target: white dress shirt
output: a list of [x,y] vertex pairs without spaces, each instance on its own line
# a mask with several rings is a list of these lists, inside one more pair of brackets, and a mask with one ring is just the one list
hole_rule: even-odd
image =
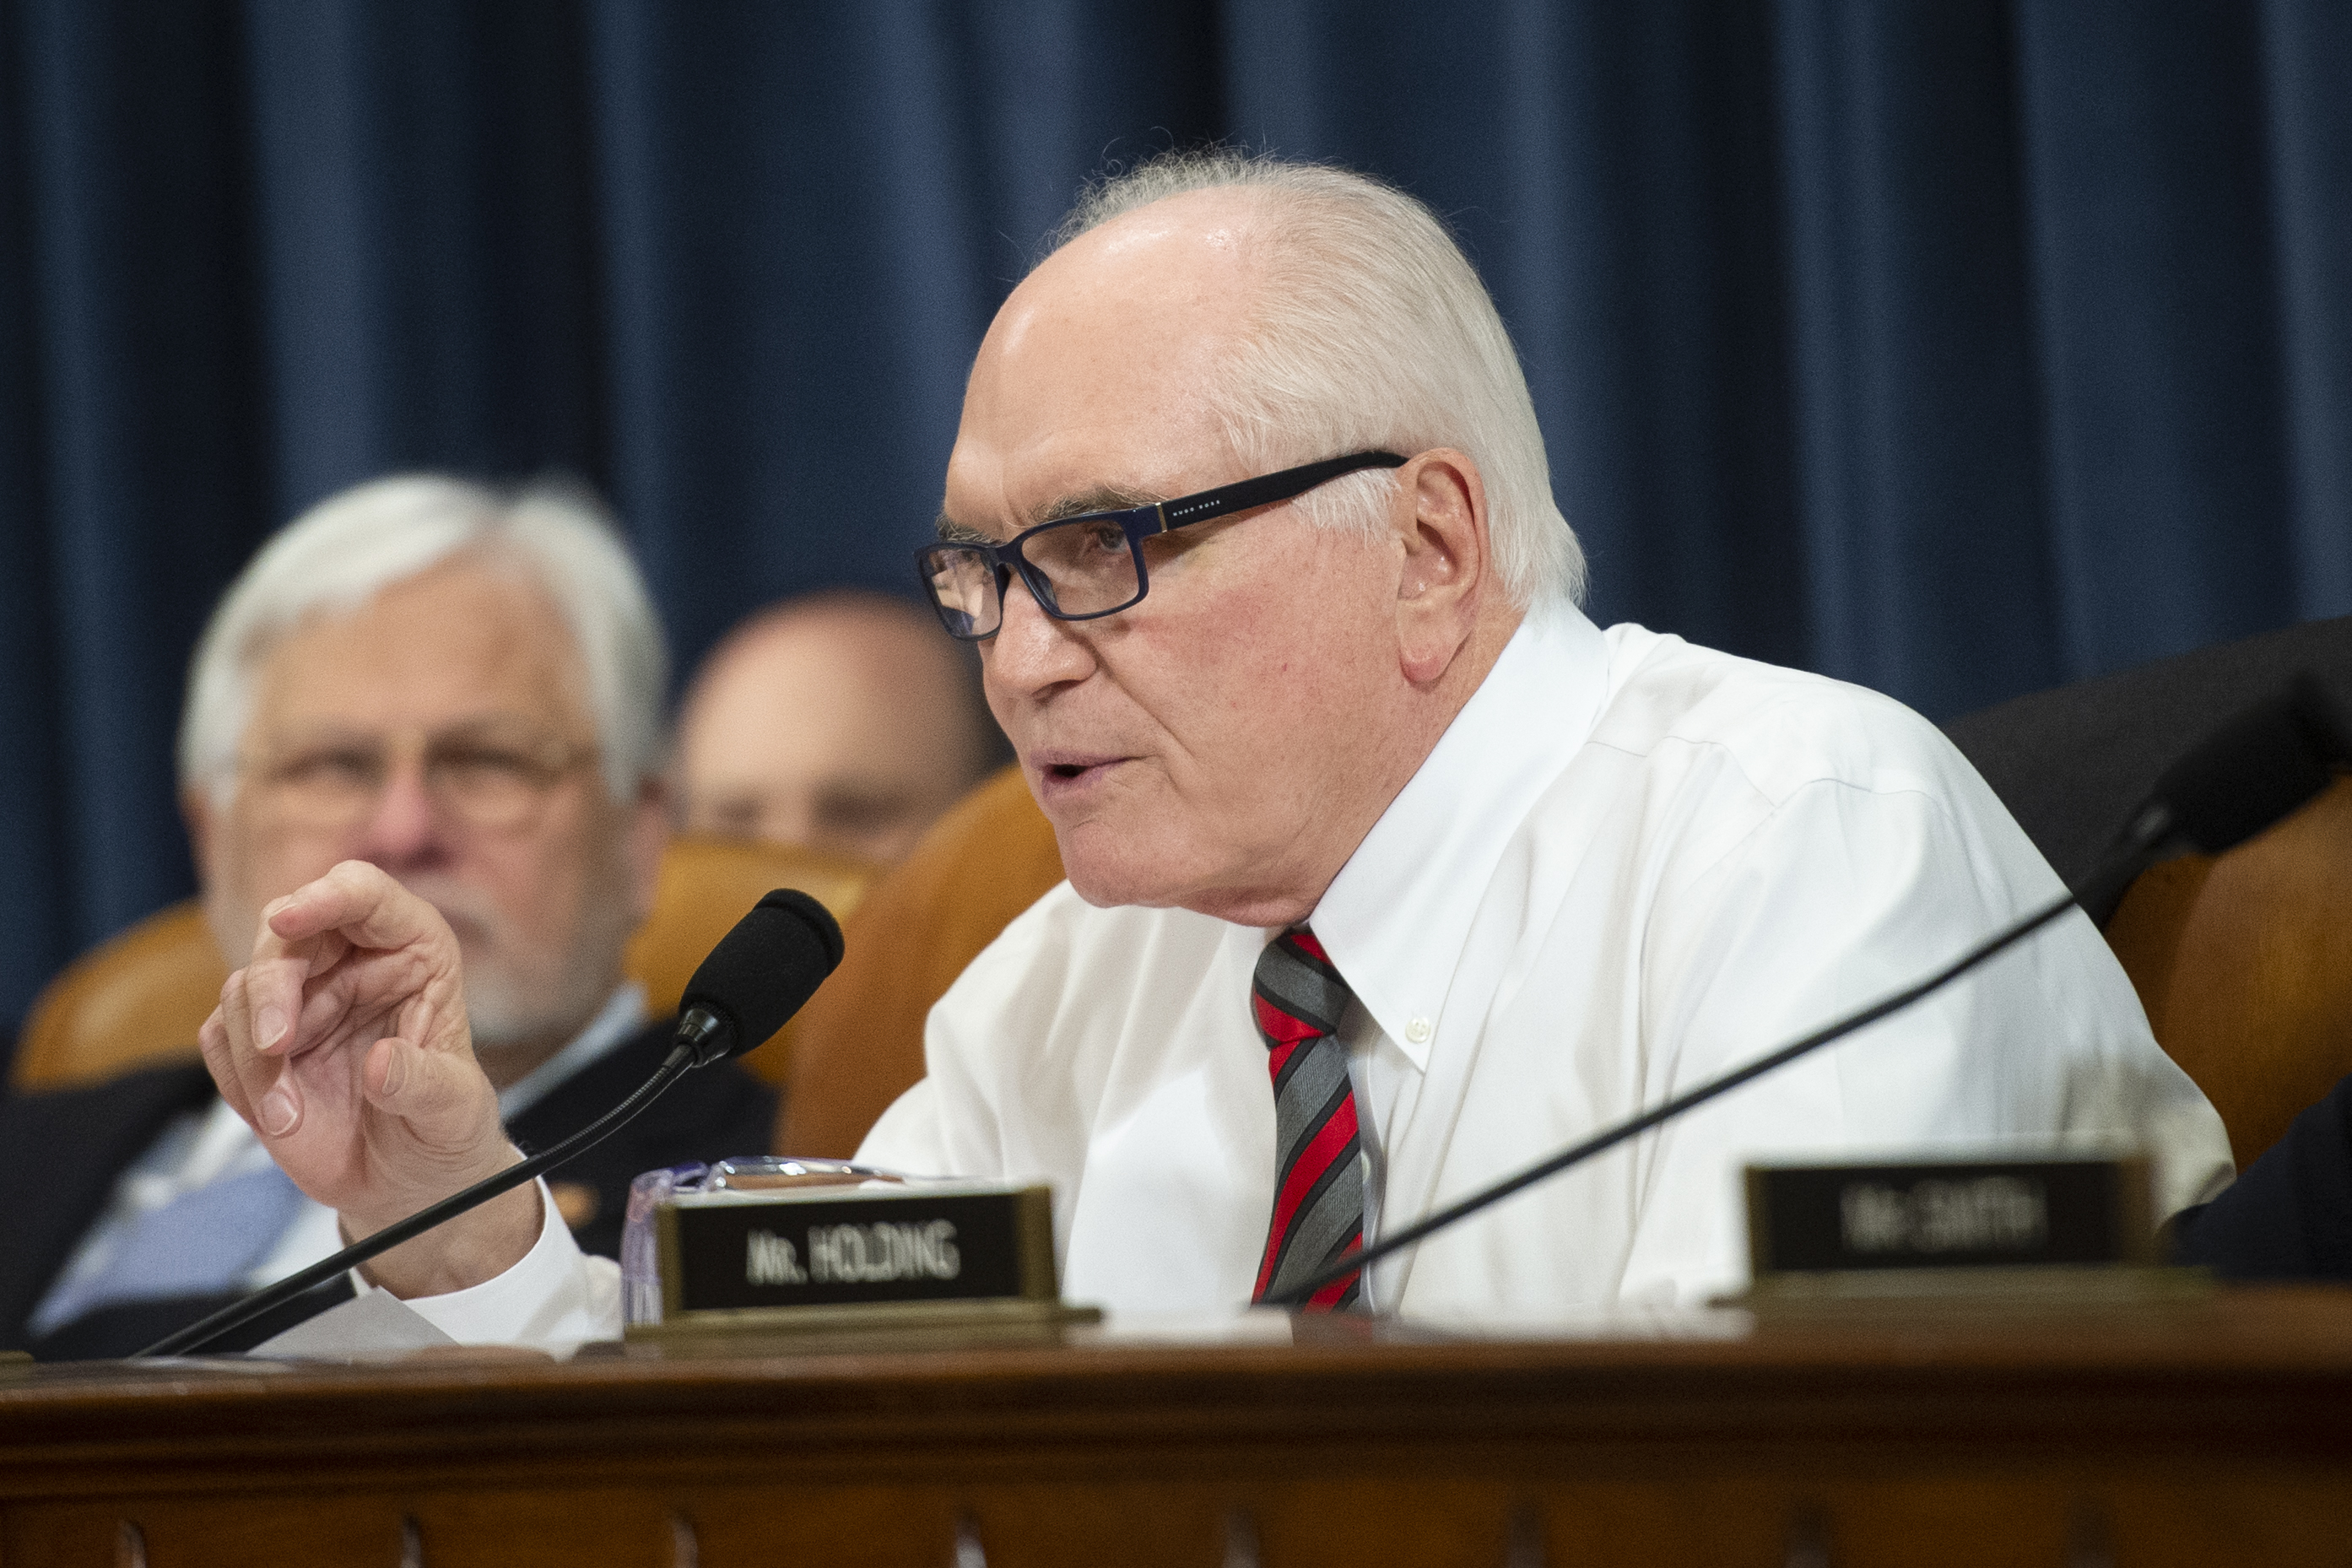
[[[1328,889],[1310,923],[1357,999],[1343,1023],[1370,1162],[1368,1232],[1417,1216],[1912,982],[2061,889],[2061,883],[1981,780],[1934,727],[1882,695],[1558,610],[1532,618]],[[2049,1145],[2091,1133],[2133,1140],[2158,1155],[2163,1214],[2228,1179],[2229,1146],[2219,1117],[2154,1042],[2130,984],[2091,922],[2074,913],[1937,996],[1442,1233],[1373,1271],[1374,1305],[1431,1317],[1701,1300],[1746,1278],[1740,1169],[1751,1159]],[[1246,1005],[1255,962],[1274,933],[1176,910],[1089,908],[1065,884],[1013,922],[932,1010],[927,1076],[884,1114],[856,1158],[905,1171],[1050,1181],[1067,1298],[1137,1311],[1230,1306],[1248,1300],[1272,1206],[1275,1120],[1265,1055]]]

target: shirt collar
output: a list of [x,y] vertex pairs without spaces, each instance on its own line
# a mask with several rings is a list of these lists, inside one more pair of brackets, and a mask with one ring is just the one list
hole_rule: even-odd
[[1314,932],[1361,1005],[1416,1068],[1426,1071],[1429,1047],[1475,915],[1506,847],[1533,805],[1590,736],[1607,686],[1607,648],[1600,631],[1572,605],[1532,611],[1431,752],[1332,881],[1310,918]]
[[630,983],[620,987],[578,1037],[520,1079],[498,1092],[501,1120],[509,1122],[575,1073],[604,1057],[635,1034],[646,1016],[645,992],[640,984]]

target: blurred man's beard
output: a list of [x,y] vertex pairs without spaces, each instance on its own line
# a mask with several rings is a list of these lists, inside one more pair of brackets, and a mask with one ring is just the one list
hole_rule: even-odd
[[478,1050],[546,1040],[550,1035],[577,1033],[605,1000],[629,931],[625,900],[596,891],[589,895],[574,941],[551,966],[521,962],[520,940],[508,921],[478,889],[425,874],[404,880],[404,886],[433,904],[448,922],[459,942],[469,1027]]

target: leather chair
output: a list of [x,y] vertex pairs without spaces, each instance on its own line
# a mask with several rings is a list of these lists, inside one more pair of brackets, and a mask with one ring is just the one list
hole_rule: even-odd
[[924,1075],[923,1034],[928,1011],[969,963],[1010,921],[1064,879],[1057,844],[1017,767],[1006,767],[935,824],[909,858],[878,879],[846,926],[844,963],[784,1033],[790,1048],[777,1149],[787,1153],[846,1158],[890,1103]]
[[2352,777],[2339,776],[2325,795],[2267,832],[2219,858],[2188,857],[2152,868],[2127,890],[2105,932],[2137,991],[2158,1040],[2206,1093],[2227,1125],[2241,1170],[2284,1136],[2294,1119],[2352,1071]]
[[[2339,776],[2326,794],[2286,820],[2220,858],[2189,857],[2152,868],[2107,909],[2091,910],[2133,982],[2158,1042],[2199,1085],[2224,1120],[2241,1169],[2278,1141],[2294,1117],[2352,1072],[2352,777]],[[2026,698],[1954,721],[1948,730],[2063,877],[2078,886],[2125,817],[2167,765],[2215,725],[2308,668],[2352,710],[2352,616],[2217,647]]]
[[[196,1031],[215,1005],[226,972],[196,903],[187,900],[152,915],[78,960],[43,991],[26,1019],[11,1075],[19,1092],[65,1087],[195,1054]],[[648,1008],[656,1017],[675,1009],[692,970],[731,924],[772,887],[793,886],[812,893],[839,918],[846,919],[876,874],[867,862],[776,846],[683,837],[672,840],[665,854],[653,911],[625,951],[625,972],[646,988]],[[747,1066],[775,1082],[789,1071],[781,1048],[773,1047],[746,1058]]]

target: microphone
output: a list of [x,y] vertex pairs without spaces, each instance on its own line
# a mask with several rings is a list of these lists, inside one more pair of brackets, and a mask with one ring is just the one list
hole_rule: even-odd
[[837,922],[815,899],[797,889],[778,889],[768,893],[722,938],[690,977],[683,993],[676,1037],[679,1048],[690,1050],[694,1066],[708,1066],[754,1048],[771,1037],[812,995],[842,958],[845,942]]
[[188,1354],[344,1271],[559,1166],[626,1124],[687,1071],[740,1054],[761,1044],[806,1003],[839,962],[845,947],[838,924],[820,902],[797,889],[772,889],[717,943],[687,983],[673,1046],[656,1072],[621,1104],[572,1136],[139,1351],[139,1357]]
[[2179,853],[2221,854],[2291,813],[2327,787],[2335,763],[2352,759],[2352,726],[2311,671],[2302,670],[2281,689],[2230,719],[2161,774],[2082,886],[2011,924],[1928,977],[1741,1067],[1732,1069],[1423,1217],[1367,1248],[1347,1255],[1267,1303],[1297,1307],[1330,1282],[1380,1260],[1552,1175],[1566,1170],[1931,994],[2078,905],[2119,893],[2151,865]]

